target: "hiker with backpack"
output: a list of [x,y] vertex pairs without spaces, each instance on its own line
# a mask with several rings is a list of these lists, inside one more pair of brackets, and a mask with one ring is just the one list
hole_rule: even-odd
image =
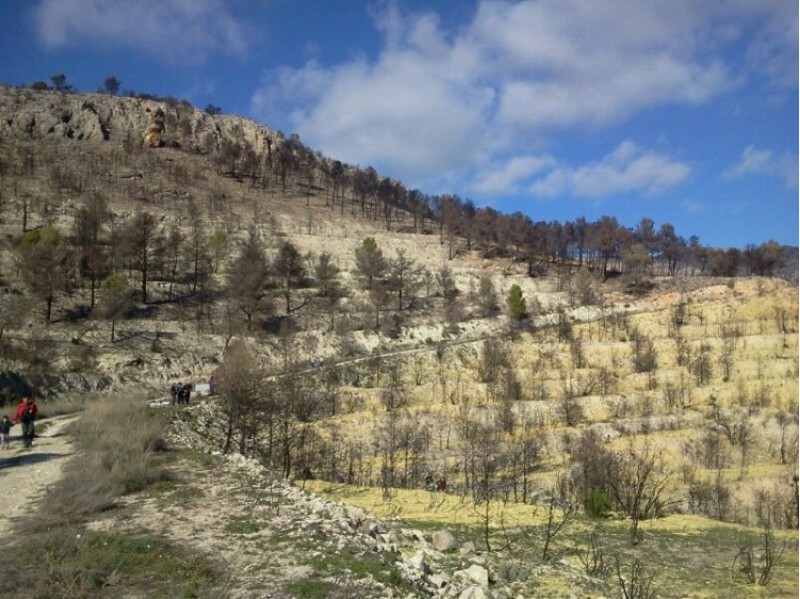
[[21,423],[24,447],[28,448],[31,447],[35,433],[34,421],[38,411],[38,409],[32,397],[23,397],[15,412],[12,423]]

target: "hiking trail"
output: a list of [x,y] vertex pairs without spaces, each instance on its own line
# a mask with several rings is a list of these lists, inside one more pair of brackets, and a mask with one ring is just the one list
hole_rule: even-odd
[[66,427],[80,416],[72,414],[36,420],[36,436],[32,447],[26,450],[22,444],[20,427],[16,424],[12,429],[10,449],[0,449],[0,489],[4,490],[0,498],[0,537],[9,533],[13,527],[15,520],[26,513],[30,513],[29,505],[31,501],[37,501],[46,489],[60,478],[63,467],[67,460],[75,451],[71,437],[65,433]]

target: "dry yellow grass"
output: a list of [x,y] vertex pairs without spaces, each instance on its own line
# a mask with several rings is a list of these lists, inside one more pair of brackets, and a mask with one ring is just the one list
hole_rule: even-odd
[[[522,399],[513,406],[518,418],[535,417],[546,444],[540,470],[531,478],[549,487],[558,472],[569,468],[569,441],[591,426],[597,426],[608,435],[610,449],[648,446],[662,450],[666,464],[673,472],[672,498],[686,497],[685,473],[691,470],[697,481],[710,480],[717,476],[686,452],[715,426],[711,418],[715,404],[733,419],[747,414],[751,435],[743,461],[740,448],[725,441],[728,458],[719,475],[737,493],[737,500],[751,502],[756,489],[773,487],[790,477],[798,450],[790,451],[787,464],[781,464],[777,452],[781,431],[774,416],[779,410],[796,414],[798,391],[797,289],[774,280],[737,280],[734,284],[700,287],[692,291],[657,294],[638,303],[635,311],[623,317],[608,311],[596,320],[572,325],[572,338],[581,340],[583,366],[576,369],[569,341],[560,340],[555,327],[525,332],[506,342],[513,356],[515,373],[521,385]],[[482,355],[482,342],[451,344],[438,361],[432,347],[396,358],[403,364],[401,381],[408,404],[404,412],[431,432],[429,468],[447,475],[452,484],[459,484],[458,462],[463,459],[463,440],[459,438],[458,420],[467,417],[490,420],[496,407],[488,385],[480,381],[476,370]],[[385,385],[387,378],[363,367],[359,386],[345,387],[339,394],[362,407],[361,411],[325,422],[327,426],[369,448],[387,412],[380,402],[381,388],[372,385]],[[658,365],[652,373],[636,373],[632,364],[630,335],[634,329],[653,341]],[[565,425],[560,414],[560,399],[571,384],[583,413],[575,426]],[[709,347],[707,380],[700,382],[692,364],[705,344]],[[677,328],[670,323],[679,302],[686,302],[685,323]],[[689,350],[689,363],[679,364],[677,338],[684,338]],[[729,335],[731,352],[729,377],[723,367],[724,335]],[[376,453],[365,456],[374,474],[381,469]],[[601,382],[602,368],[612,375],[604,394]],[[667,403],[667,393],[677,392],[682,398],[672,407]],[[796,420],[783,432],[796,440]],[[505,442],[512,445],[516,440],[506,434]],[[535,400],[543,392],[544,401]]]
[[[642,544],[638,547],[630,545],[628,521],[615,519],[600,521],[577,517],[570,522],[554,543],[561,558],[557,566],[541,566],[532,582],[536,597],[559,597],[582,592],[599,597],[615,596],[618,591],[613,573],[607,574],[605,583],[598,586],[598,579],[575,574],[583,571],[579,556],[592,532],[597,534],[609,565],[618,557],[626,565],[634,558],[640,559],[649,572],[654,574],[659,596],[716,599],[731,597],[742,599],[792,598],[797,596],[797,531],[775,531],[778,544],[786,544],[785,553],[774,569],[774,578],[768,587],[745,584],[732,576],[731,565],[739,546],[760,542],[761,529],[714,521],[698,516],[680,514],[641,522]],[[462,537],[480,545],[485,513],[470,501],[444,494],[414,490],[397,490],[387,499],[378,488],[348,486],[316,481],[306,481],[306,487],[329,500],[357,506],[376,518],[401,520],[408,525],[434,529],[446,528],[459,530]],[[498,546],[510,539],[512,545],[495,555],[493,568],[506,564],[524,563],[531,567],[537,558],[546,511],[530,505],[497,503],[490,506],[490,528]]]

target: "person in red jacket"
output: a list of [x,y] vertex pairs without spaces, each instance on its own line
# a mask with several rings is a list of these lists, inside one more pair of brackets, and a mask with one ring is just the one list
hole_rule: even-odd
[[23,397],[15,412],[13,419],[13,424],[20,423],[22,427],[23,442],[25,447],[31,447],[35,433],[34,421],[38,411],[38,409],[32,397]]

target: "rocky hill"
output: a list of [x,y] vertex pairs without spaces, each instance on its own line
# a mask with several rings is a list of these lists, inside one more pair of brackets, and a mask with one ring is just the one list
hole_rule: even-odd
[[[344,191],[322,187],[328,169],[337,167],[335,161],[320,158],[312,167],[295,163],[309,151],[265,127],[234,116],[207,114],[185,104],[93,94],[70,94],[0,86],[0,154],[3,213],[0,226],[5,242],[0,253],[3,277],[2,329],[8,346],[3,370],[22,372],[40,394],[69,389],[109,389],[142,384],[163,389],[175,379],[202,381],[214,370],[230,337],[248,332],[238,308],[224,307],[230,265],[252,226],[261,234],[270,260],[284,241],[290,241],[305,260],[296,303],[303,307],[286,309],[278,282],[272,282],[255,328],[264,360],[278,367],[277,332],[283,322],[295,332],[305,360],[316,356],[347,357],[457,339],[480,339],[506,327],[502,319],[491,318],[504,303],[499,295],[489,312],[481,311],[476,299],[481,277],[487,277],[501,296],[515,282],[529,295],[536,295],[543,314],[569,304],[566,279],[525,277],[525,266],[510,258],[489,260],[476,251],[454,250],[453,239],[444,240],[435,222],[395,207],[382,207],[379,218],[364,212],[365,200],[374,212],[380,205],[374,198],[343,197]],[[413,290],[401,310],[377,305],[356,279],[354,251],[366,237],[376,238],[385,257],[392,260],[402,251],[414,273]],[[52,263],[41,267],[60,276],[52,287],[20,270],[23,237],[52,226],[63,235]],[[145,278],[125,232],[135,215],[152,214],[157,223],[147,255],[153,264]],[[331,256],[346,293],[333,304],[320,297],[313,277],[316,259],[325,252]],[[129,302],[122,318],[108,318],[113,302],[102,282],[114,269],[126,274]],[[444,300],[437,279],[445,266],[456,302]],[[19,346],[34,344],[40,356],[32,361]],[[80,226],[96,227],[91,240],[80,239]],[[136,289],[146,277],[150,297],[137,297]],[[295,170],[286,170],[287,153],[293,157]],[[445,315],[447,305],[455,303],[458,314]],[[94,270],[87,261],[99,258],[104,263]],[[32,300],[20,306],[21,295]]]
[[[704,269],[687,260],[679,269],[671,258],[631,263],[615,252],[558,250],[549,235],[515,237],[509,228],[495,231],[490,241],[448,217],[446,197],[437,212],[376,173],[318,155],[293,138],[237,117],[207,114],[179,102],[3,88],[0,99],[0,400],[31,391],[45,398],[92,391],[160,406],[172,381],[202,383],[215,373],[219,394],[188,407],[170,407],[176,448],[175,482],[127,496],[138,511],[127,520],[114,511],[93,524],[98,532],[192,543],[237,565],[241,596],[260,596],[268,579],[276,597],[401,596],[413,594],[467,597],[568,596],[575,591],[649,598],[648,567],[662,582],[659,597],[708,596],[708,579],[719,596],[741,596],[740,576],[729,575],[738,548],[750,547],[750,575],[756,573],[755,540],[768,541],[775,530],[796,549],[797,499],[798,298],[796,285],[777,277],[702,276]],[[782,563],[774,596],[796,596],[796,563]],[[222,523],[213,520],[221,502],[232,510]],[[329,503],[298,489],[299,485],[321,493]],[[440,479],[448,492],[431,490]]]
[[[40,151],[45,151],[45,146],[67,140],[101,143],[106,142],[116,147],[125,144],[150,148],[181,148],[188,152],[209,154],[234,141],[247,145],[258,153],[266,152],[270,143],[280,144],[282,135],[250,120],[228,115],[211,115],[184,103],[112,96],[101,94],[76,94],[0,86],[0,136],[5,142],[38,143]],[[87,146],[72,146],[88,151]]]

